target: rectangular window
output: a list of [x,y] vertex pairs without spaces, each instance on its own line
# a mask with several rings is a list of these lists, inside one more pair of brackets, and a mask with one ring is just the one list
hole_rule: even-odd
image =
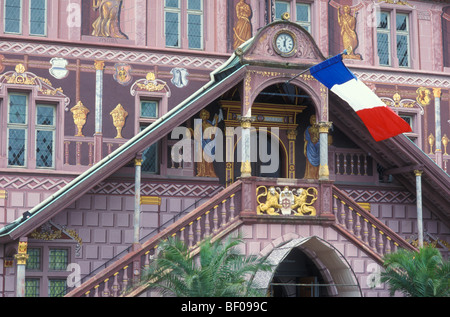
[[66,280],[64,279],[49,279],[49,283],[48,292],[49,297],[63,297],[67,292],[67,287]]
[[392,60],[391,52],[397,56],[398,67],[410,67],[410,39],[409,18],[409,14],[391,12],[381,12],[377,17],[377,46],[379,61],[379,65],[388,66],[395,65]]
[[154,101],[141,101],[141,118],[149,118],[153,119],[154,118],[158,118],[158,102]]
[[50,168],[54,167],[54,143],[56,126],[55,125],[55,110],[56,112],[55,106],[38,104],[36,108],[36,166],[39,168]]
[[[142,152],[142,158],[142,167],[141,165],[142,172],[150,173],[151,174],[155,174],[159,173],[159,148],[158,143],[155,143]],[[144,125],[141,126],[141,131],[145,129],[147,127]]]
[[296,6],[296,22],[309,32],[311,32],[311,6],[308,4],[301,3],[297,3]]
[[49,270],[56,271],[65,271],[67,268],[68,263],[69,259],[68,258],[68,250],[62,249],[50,249],[49,252]]
[[377,44],[379,60],[379,65],[390,66],[390,14],[387,12],[382,12],[378,15],[377,28]]
[[47,21],[46,17],[47,5],[47,0],[30,0],[30,7],[29,14],[30,22],[29,24],[30,28],[29,32],[31,36],[32,35],[45,36],[47,27],[46,28]]
[[28,248],[27,253],[29,256],[26,263],[26,270],[30,270],[37,271],[41,270],[41,249],[35,248]]
[[25,278],[25,297],[39,297],[40,295],[40,279]]
[[275,20],[281,20],[284,13],[289,13],[290,15],[290,3],[285,1],[276,1],[275,4]]
[[22,29],[22,0],[5,0],[4,5],[4,29],[5,33],[11,33],[20,34]]
[[8,166],[21,167],[26,166],[26,147],[28,127],[27,117],[28,115],[28,96],[20,94],[9,94],[8,111]]
[[[203,49],[203,0],[165,0],[165,18],[164,29],[166,46],[169,47],[181,48],[186,45],[190,49]],[[187,44],[182,40],[187,38]]]
[[188,0],[188,9],[187,13],[188,21],[188,43],[189,41],[188,47],[191,49],[202,49],[203,37],[203,15],[202,0]]
[[409,67],[409,45],[410,47],[409,40],[409,16],[406,14],[396,14],[396,39],[397,43],[396,43],[398,62],[400,67]]

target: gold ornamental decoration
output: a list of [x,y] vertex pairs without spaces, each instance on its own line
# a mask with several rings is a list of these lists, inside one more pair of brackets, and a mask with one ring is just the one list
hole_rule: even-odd
[[81,101],[79,101],[71,110],[73,117],[74,122],[77,128],[77,132],[76,137],[83,137],[82,130],[84,126],[86,123],[87,115],[90,111],[85,107]]
[[116,108],[110,113],[113,119],[113,123],[116,128],[117,132],[117,136],[114,138],[118,139],[122,139],[123,138],[122,134],[122,130],[125,124],[126,117],[128,116],[128,112],[123,108],[121,104],[118,104]]
[[257,214],[260,215],[266,214],[275,216],[282,215],[309,216],[316,216],[317,214],[315,207],[313,205],[318,198],[318,191],[315,187],[306,188],[300,188],[290,189],[287,185],[282,189],[271,185],[268,189],[266,186],[259,186],[256,191],[258,207],[257,208]]

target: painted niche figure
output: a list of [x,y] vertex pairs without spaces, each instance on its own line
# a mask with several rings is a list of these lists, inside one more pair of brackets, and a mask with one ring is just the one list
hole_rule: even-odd
[[99,16],[94,22],[92,26],[93,30],[92,35],[99,37],[107,37],[127,39],[129,38],[121,32],[120,27],[120,16],[123,0],[93,0],[93,8],[95,11],[99,10]]
[[[214,134],[220,121],[219,119],[219,115],[215,114],[213,122],[210,121],[210,113],[205,108],[200,112],[199,116],[202,121],[202,128],[203,136],[201,139],[201,149],[198,153],[201,157],[201,159],[197,160],[197,177],[217,177],[214,167],[213,163],[215,154],[215,143],[216,143]],[[213,128],[212,130],[208,131],[211,136],[210,138],[205,138],[205,130],[209,128]],[[197,141],[200,136],[196,136]]]
[[250,21],[250,17],[252,13],[251,8],[244,0],[240,0],[236,6],[236,14],[238,19],[233,29],[234,33],[234,41],[233,48],[236,49],[242,44],[252,37],[252,27]]
[[344,47],[347,51],[347,55],[343,54],[343,58],[354,59],[361,59],[360,54],[355,54],[354,49],[357,47],[358,43],[357,35],[355,31],[356,23],[356,18],[351,15],[351,8],[347,5],[343,5],[343,15],[341,12],[341,7],[338,8],[338,22],[341,28],[341,35]]
[[316,123],[316,116],[312,115],[310,118],[310,125],[306,130],[304,136],[305,143],[304,148],[304,154],[306,158],[306,165],[304,179],[319,179],[320,156],[320,152],[319,131],[318,127]]

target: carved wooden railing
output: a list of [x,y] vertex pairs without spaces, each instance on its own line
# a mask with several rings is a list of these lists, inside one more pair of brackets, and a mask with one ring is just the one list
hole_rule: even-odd
[[239,218],[241,194],[242,183],[238,181],[213,197],[208,201],[178,221],[151,238],[146,242],[134,248],[136,249],[78,287],[67,294],[66,297],[116,297],[123,296],[124,294],[140,284],[141,274],[142,270],[148,266],[153,255],[160,241],[169,237],[176,237],[183,241],[193,249],[202,241],[208,237],[217,236],[233,229]]
[[333,186],[333,213],[335,214],[336,220],[334,227],[342,233],[348,238],[359,245],[376,260],[382,263],[382,256],[388,253],[394,252],[400,248],[415,250],[415,248],[375,217],[355,202],[337,187]]

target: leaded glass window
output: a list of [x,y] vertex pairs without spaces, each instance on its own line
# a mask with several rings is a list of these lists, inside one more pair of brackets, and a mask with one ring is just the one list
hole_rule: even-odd
[[141,118],[157,118],[158,116],[158,102],[154,101],[141,101]]
[[26,148],[28,125],[27,115],[28,113],[28,96],[20,94],[9,94],[8,117],[8,166],[23,167],[26,165]]
[[377,36],[377,45],[379,60],[380,65],[390,66],[390,14],[387,12],[382,12],[378,15]]
[[39,297],[40,295],[40,279],[25,278],[25,297]]
[[[158,143],[155,143],[146,149],[142,154],[142,163],[141,168],[143,172],[155,174],[159,173],[159,150]],[[145,129],[147,127],[145,126],[141,126],[141,131]]]
[[397,55],[400,68],[401,67],[409,67],[409,31],[408,14],[396,14],[396,28],[397,34],[396,32],[397,40]]
[[4,27],[5,33],[14,33],[18,34],[21,33],[22,15],[22,0],[5,0],[4,5]]
[[49,297],[63,297],[65,294],[66,296],[67,288],[66,280],[62,279],[49,279],[49,284],[48,293]]
[[47,0],[30,0],[30,35],[35,35],[46,36],[46,16],[47,4]]
[[203,15],[202,0],[188,0],[188,33],[189,49],[202,49],[203,29]]
[[180,0],[165,0],[165,32],[166,46],[171,47],[180,47],[180,13],[181,15],[180,8]]
[[182,44],[182,38],[187,38],[187,47],[191,49],[203,49],[203,0],[165,0],[165,21],[164,25],[165,41],[167,47],[173,47],[180,48],[186,44]]
[[50,168],[54,166],[54,145],[55,123],[55,107],[50,105],[37,105],[36,108],[36,166],[42,168]]
[[58,271],[66,271],[68,263],[68,250],[62,249],[50,249],[49,252],[49,270]]
[[305,29],[309,32],[311,31],[311,17],[310,8],[311,10],[310,4],[298,3],[296,5],[296,22],[298,23]]
[[290,14],[290,4],[289,2],[281,1],[276,1],[275,4],[275,20],[280,20],[282,19],[282,15],[287,12],[288,13]]
[[35,248],[28,248],[27,253],[29,256],[26,263],[26,269],[36,271],[41,270],[41,249]]

